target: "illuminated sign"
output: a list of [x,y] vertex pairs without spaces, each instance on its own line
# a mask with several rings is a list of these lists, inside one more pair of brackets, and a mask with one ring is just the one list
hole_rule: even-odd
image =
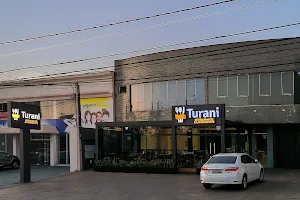
[[[220,125],[221,123],[221,114],[222,110],[221,108],[225,105],[206,104],[208,105],[194,105],[174,106],[172,107],[173,117],[172,117],[175,124],[180,125],[192,125],[207,124]],[[225,119],[225,114],[224,117]]]
[[8,102],[8,127],[26,129],[24,128],[30,129],[34,129],[38,130],[40,129],[41,115],[40,106],[30,104],[14,102]]

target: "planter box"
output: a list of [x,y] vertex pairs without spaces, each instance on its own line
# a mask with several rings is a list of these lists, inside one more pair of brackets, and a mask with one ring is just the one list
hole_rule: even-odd
[[94,166],[94,171],[97,172],[117,172],[134,173],[140,173],[157,174],[173,174],[177,173],[177,169],[175,168],[172,169],[168,168],[167,169],[163,168],[157,168],[139,167],[123,167],[125,168],[117,167],[104,167]]

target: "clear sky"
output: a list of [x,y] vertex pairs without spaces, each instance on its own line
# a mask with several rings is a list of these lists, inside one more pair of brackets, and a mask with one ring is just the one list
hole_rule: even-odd
[[[105,28],[69,35],[0,46],[0,66],[2,71],[9,69],[29,66],[58,61],[79,59],[123,52],[156,46],[223,35],[274,26],[300,22],[300,0],[284,0],[260,6],[202,18],[136,32],[113,36],[76,44],[16,55],[7,56],[7,54],[74,41],[110,34],[176,20],[203,15],[262,2],[267,2],[271,0],[239,0],[235,2],[187,12],[129,24]],[[11,0],[1,2],[0,23],[0,42],[77,29],[135,18],[216,2],[221,0],[135,0],[112,0],[108,1],[100,0],[57,0],[45,1],[29,0],[23,1]],[[300,25],[294,28],[235,37],[169,48],[160,49],[145,52],[112,57],[76,64],[30,70],[6,75],[19,76],[38,75],[42,73],[56,73],[60,71],[69,71],[104,66],[113,65],[113,60],[153,52],[194,46],[241,41],[300,36]]]

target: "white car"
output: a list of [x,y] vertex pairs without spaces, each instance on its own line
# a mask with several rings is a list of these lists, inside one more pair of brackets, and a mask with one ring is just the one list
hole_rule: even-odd
[[200,180],[204,187],[204,188],[209,189],[215,184],[220,185],[226,185],[230,184],[239,185],[242,189],[246,189],[249,182],[256,181],[263,182],[264,178],[264,169],[262,165],[255,159],[249,155],[245,153],[221,153],[213,156],[202,166],[200,176]]

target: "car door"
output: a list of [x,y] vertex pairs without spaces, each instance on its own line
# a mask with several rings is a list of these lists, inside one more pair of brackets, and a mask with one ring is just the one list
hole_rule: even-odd
[[10,165],[10,159],[9,154],[3,153],[5,152],[0,152],[0,164],[6,166]]
[[246,173],[248,178],[248,182],[251,182],[253,179],[253,166],[250,162],[250,160],[248,156],[246,155],[242,155],[241,157],[241,161],[243,164],[245,170],[245,174]]
[[260,175],[260,167],[259,163],[256,163],[254,158],[250,156],[249,157],[251,158],[249,158],[253,166],[253,176],[254,180],[255,180],[259,179]]
[[247,155],[246,155],[247,157],[249,169],[249,173],[251,174],[251,179],[248,181],[253,181],[257,179],[256,176],[257,176],[256,173],[257,173],[256,170],[257,172],[256,168],[257,164],[256,165],[255,161],[251,156]]

